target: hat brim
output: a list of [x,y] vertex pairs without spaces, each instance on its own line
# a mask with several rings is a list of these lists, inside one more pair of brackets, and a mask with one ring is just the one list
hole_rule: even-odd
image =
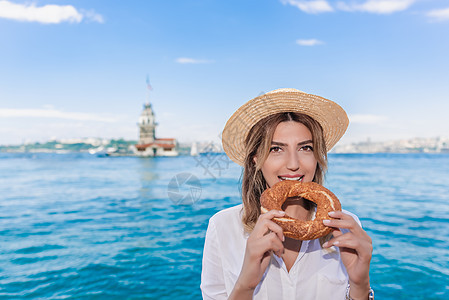
[[306,93],[293,89],[279,89],[254,98],[243,105],[229,118],[222,133],[222,140],[223,148],[229,158],[238,164],[243,166],[246,153],[245,148],[245,140],[251,128],[258,122],[264,118],[273,114],[285,112],[295,112],[305,114],[316,120],[322,126],[327,151],[331,150],[344,134],[349,124],[348,116],[341,106],[334,102],[325,98],[319,96]]

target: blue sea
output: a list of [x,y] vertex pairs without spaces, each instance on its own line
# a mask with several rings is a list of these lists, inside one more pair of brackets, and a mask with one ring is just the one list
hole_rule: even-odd
[[[203,242],[209,218],[217,211],[241,203],[239,185],[241,169],[221,154],[167,158],[99,157],[87,154],[52,154],[34,153],[16,154],[0,153],[0,299],[201,299],[200,280]],[[372,238],[374,247],[370,277],[377,299],[449,299],[449,154],[330,154],[326,184],[340,199],[344,208],[357,214],[366,230]]]

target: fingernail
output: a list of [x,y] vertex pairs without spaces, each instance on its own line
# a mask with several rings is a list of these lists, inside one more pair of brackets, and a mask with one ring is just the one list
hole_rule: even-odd
[[326,225],[330,225],[331,221],[332,220],[329,220],[325,219],[324,221],[323,219],[323,224]]
[[335,211],[332,211],[327,214],[330,216],[334,216],[335,215]]
[[282,241],[285,242],[285,237],[286,236],[282,235]]
[[327,248],[329,243],[327,242],[326,241],[323,245],[324,248]]
[[279,211],[279,214],[284,215],[285,215],[285,212],[283,211]]

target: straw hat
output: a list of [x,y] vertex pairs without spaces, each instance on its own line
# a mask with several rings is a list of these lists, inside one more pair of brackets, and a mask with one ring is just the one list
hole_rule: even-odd
[[337,103],[319,96],[309,94],[295,89],[287,88],[277,89],[255,98],[242,105],[230,118],[226,124],[222,134],[222,138],[223,148],[229,158],[238,164],[243,166],[246,152],[244,142],[251,128],[260,120],[270,115],[283,112],[296,112],[305,114],[313,118],[320,124],[323,129],[325,143],[328,151],[334,146],[343,135],[348,127],[349,121],[346,113]]

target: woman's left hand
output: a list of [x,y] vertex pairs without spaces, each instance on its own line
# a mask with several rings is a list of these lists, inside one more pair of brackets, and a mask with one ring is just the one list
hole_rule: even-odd
[[[334,238],[323,244],[324,248],[335,246],[340,248],[341,259],[346,268],[349,277],[351,288],[351,297],[355,299],[367,299],[368,292],[370,287],[369,280],[369,271],[373,248],[371,239],[368,235],[354,219],[353,217],[340,211],[329,212],[330,216],[337,219],[323,220],[324,225],[334,228],[333,234]],[[347,229],[350,231],[343,234],[339,229]]]

